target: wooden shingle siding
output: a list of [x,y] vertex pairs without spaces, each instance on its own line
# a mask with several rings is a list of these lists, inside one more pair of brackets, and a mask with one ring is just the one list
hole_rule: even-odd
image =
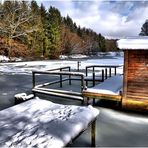
[[141,96],[148,97],[148,65],[147,67],[148,61],[148,51],[146,50],[139,51],[137,50],[130,50],[132,51],[128,51],[128,67],[127,84],[127,95],[137,96]]
[[127,50],[125,51],[124,72],[124,79],[123,98],[123,103],[122,101],[123,108],[131,109],[136,110],[148,110],[148,50]]

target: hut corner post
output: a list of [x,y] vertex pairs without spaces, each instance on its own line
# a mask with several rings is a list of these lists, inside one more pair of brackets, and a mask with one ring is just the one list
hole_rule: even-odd
[[124,73],[123,82],[123,88],[122,99],[122,103],[121,104],[122,108],[126,108],[126,104],[127,100],[126,98],[127,86],[127,81],[128,67],[128,51],[124,51],[124,65],[123,69]]

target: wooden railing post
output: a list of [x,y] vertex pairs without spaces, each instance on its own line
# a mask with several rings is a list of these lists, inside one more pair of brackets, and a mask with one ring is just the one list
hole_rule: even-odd
[[93,86],[95,86],[95,72],[93,70]]
[[111,77],[111,68],[109,68],[109,77]]
[[32,72],[32,85],[34,89],[35,86],[35,72]]
[[80,75],[81,79],[81,92],[85,89],[84,76],[85,75]]
[[115,66],[115,76],[117,73],[116,67]]
[[102,83],[104,80],[104,70],[102,68]]
[[[60,87],[62,87],[62,74],[60,74]],[[61,69],[60,70],[61,72]]]
[[93,86],[95,86],[95,67],[93,65]]
[[[69,75],[69,85],[71,85],[71,75]],[[69,69],[68,67],[70,73],[71,69],[69,66]]]
[[[88,75],[88,67],[86,67],[86,78]],[[88,81],[86,79],[86,86],[88,86]]]
[[88,76],[88,67],[86,67],[86,76]]
[[105,79],[107,79],[107,68],[105,68]]
[[77,71],[81,70],[80,69],[80,67],[81,61],[77,61]]

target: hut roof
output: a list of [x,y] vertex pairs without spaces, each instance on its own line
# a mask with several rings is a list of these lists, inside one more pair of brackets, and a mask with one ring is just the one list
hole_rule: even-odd
[[148,37],[144,36],[138,36],[136,37],[130,37],[123,39],[118,40],[117,43],[118,48],[125,50],[133,50],[131,49],[135,50],[133,49],[142,50],[148,50]]

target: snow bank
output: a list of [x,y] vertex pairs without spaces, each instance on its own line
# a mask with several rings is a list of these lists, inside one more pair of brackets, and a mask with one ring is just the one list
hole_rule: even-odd
[[63,59],[75,59],[80,58],[78,59],[88,58],[88,56],[80,54],[73,54],[75,55],[70,55],[68,56],[64,55],[60,55],[60,57],[58,58]]
[[9,58],[5,56],[1,55],[0,56],[0,62],[4,62],[2,61],[6,62],[9,61]]
[[[55,68],[65,67],[66,66],[70,66],[71,68],[71,70],[77,70],[78,66],[78,61],[80,62],[79,67],[79,69],[84,69],[87,67],[85,66],[96,65],[123,65],[123,57],[121,56],[115,56],[107,58],[99,58],[99,57],[96,59],[82,59],[82,61],[79,55],[77,59],[69,60],[56,60],[40,61],[36,61],[20,62],[16,62],[10,63],[12,62],[6,63],[0,63],[0,73],[2,74],[6,73],[11,74],[30,74],[35,70],[47,70]],[[122,69],[120,69],[120,70],[122,74]]]
[[113,57],[118,56],[123,56],[123,52],[99,52],[98,51],[97,56],[109,56]]
[[[123,52],[97,52],[97,54],[95,54],[99,57],[110,56],[112,57],[117,56],[123,56]],[[73,55],[68,56],[64,55],[60,55],[60,57],[58,58],[63,59],[80,59],[89,58],[89,56],[80,54],[75,54]]]

